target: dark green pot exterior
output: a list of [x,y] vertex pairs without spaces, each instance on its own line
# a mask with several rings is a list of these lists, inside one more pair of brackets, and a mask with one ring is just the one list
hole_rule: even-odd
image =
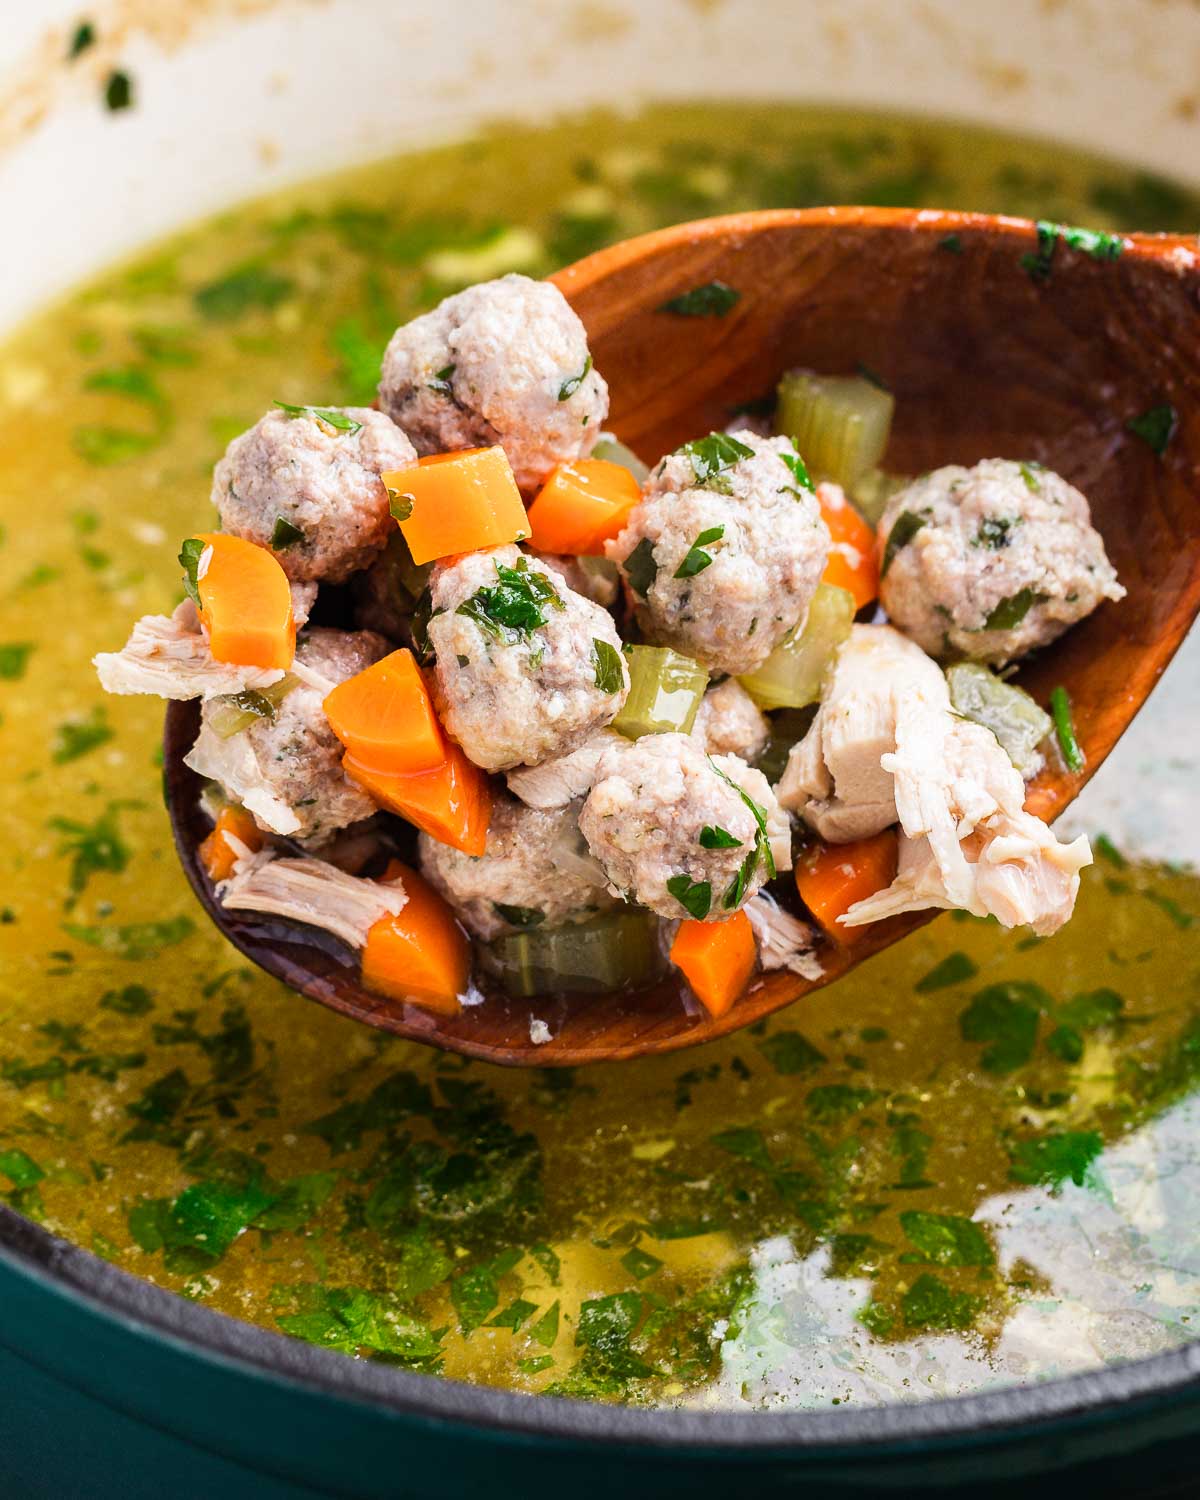
[[1200,1347],[1040,1387],[903,1408],[784,1414],[642,1411],[512,1395],[354,1361],[237,1322],[149,1286],[0,1209],[0,1493],[12,1500],[117,1500],[276,1500],[305,1496],[567,1496],[572,1500],[614,1496],[699,1497],[738,1494],[880,1495],[969,1488],[975,1496],[1060,1494],[1065,1484],[1098,1495],[1179,1495],[1200,1493]]

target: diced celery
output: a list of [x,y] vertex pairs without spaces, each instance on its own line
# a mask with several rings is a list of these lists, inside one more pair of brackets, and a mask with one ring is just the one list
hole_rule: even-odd
[[506,933],[484,946],[483,961],[507,993],[519,999],[556,993],[597,994],[650,985],[662,976],[666,967],[657,916],[643,909],[618,909],[581,922],[550,927],[539,926]]
[[288,672],[274,684],[262,689],[250,689],[214,700],[208,719],[209,726],[222,739],[230,738],[260,721],[273,719],[281,702],[299,683],[299,679]]
[[1040,770],[1044,760],[1037,747],[1053,727],[1052,720],[1024,690],[1000,679],[984,666],[976,663],[959,663],[947,669],[946,676],[954,709],[963,716],[991,730],[1010,757],[1016,769],[1026,778]]
[[791,749],[807,734],[816,712],[816,704],[811,704],[801,709],[785,709],[774,714],[768,722],[770,727],[769,737],[763,749],[752,763],[763,774],[771,785],[775,785],[783,775]]
[[879,464],[887,445],[894,408],[894,396],[861,376],[822,376],[803,369],[785,373],[779,383],[775,423],[776,431],[790,437],[810,469],[850,489],[866,473]]
[[698,663],[667,648],[641,645],[625,646],[631,684],[629,694],[612,727],[628,738],[637,739],[646,734],[673,732],[690,733],[708,682],[707,673]]
[[912,482],[911,476],[891,474],[879,468],[872,468],[855,482],[849,496],[858,510],[872,526],[877,526],[884,509],[891,497]]
[[825,681],[839,647],[849,634],[855,616],[855,600],[848,590],[821,583],[815,591],[803,630],[786,638],[754,673],[742,677],[738,680],[761,709],[798,708],[819,701]]
[[631,449],[610,434],[603,434],[598,440],[592,453],[592,457],[614,463],[626,468],[631,472],[640,484],[644,483],[649,473],[649,469]]

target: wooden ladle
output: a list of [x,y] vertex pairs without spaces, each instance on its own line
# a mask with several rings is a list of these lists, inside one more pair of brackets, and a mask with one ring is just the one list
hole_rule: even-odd
[[[1074,775],[1051,765],[1030,785],[1028,806],[1048,820],[1063,810],[1110,751],[1160,676],[1200,608],[1200,240],[1135,234],[1114,244],[1041,233],[1029,221],[960,213],[836,208],[751,213],[686,224],[616,245],[560,272],[555,279],[587,327],[596,364],[611,385],[611,428],[649,461],[697,434],[724,427],[741,405],[771,396],[780,373],[798,365],[833,374],[868,369],[896,393],[896,420],[886,467],[907,474],[993,456],[1039,460],[1082,488],[1129,596],[1107,605],[1022,667],[1018,680],[1043,704],[1058,683],[1068,687],[1087,769]],[[224,911],[196,855],[208,827],[198,806],[199,780],[181,763],[199,724],[195,704],[172,704],[166,717],[165,764],[174,835],[188,877],[211,918],[245,955],[298,992],[374,1027],[496,1063],[530,1066],[573,1065],[690,1047],[741,1028],[799,999],[816,985],[783,971],[764,975],[723,1018],[709,1018],[669,983],[632,995],[511,1000],[498,993],[449,1021],[378,997],[361,988],[353,956],[305,929]],[[863,930],[849,948],[827,944],[821,954],[826,984],[930,919],[923,912]],[[716,280],[740,293],[725,315],[683,316],[663,309],[668,300]],[[538,1046],[529,1040],[532,1016],[547,1022],[553,1040]]]

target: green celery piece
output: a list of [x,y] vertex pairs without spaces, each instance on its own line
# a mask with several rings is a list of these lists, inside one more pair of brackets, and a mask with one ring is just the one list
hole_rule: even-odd
[[963,716],[991,730],[1007,753],[1018,771],[1026,776],[1035,773],[1042,766],[1042,757],[1037,747],[1053,729],[1052,720],[1023,689],[1001,680],[981,664],[963,662],[947,668],[946,677],[954,710]]
[[580,923],[535,927],[502,934],[483,949],[484,965],[495,974],[505,991],[518,999],[556,993],[598,994],[649,985],[662,976],[665,966],[657,918],[646,910],[630,908],[609,912]]
[[617,464],[629,470],[641,485],[649,475],[649,467],[629,448],[615,437],[605,434],[600,437],[591,454],[593,458]]
[[630,679],[630,692],[612,727],[628,738],[635,739],[647,734],[673,732],[690,733],[708,682],[707,673],[698,663],[667,648],[635,645],[626,648]]
[[209,719],[210,726],[220,738],[227,739],[249,728],[257,722],[273,719],[282,701],[299,683],[299,679],[289,672],[275,683],[263,689],[251,689],[216,700],[213,704]]
[[741,684],[761,709],[799,708],[818,701],[838,650],[849,634],[855,616],[855,602],[849,591],[821,583],[815,592],[803,630],[786,638],[755,672],[738,678]]
[[849,489],[879,464],[887,446],[895,404],[894,395],[861,376],[821,376],[807,370],[787,371],[779,383],[775,425],[776,431],[790,437],[812,472],[824,475]]

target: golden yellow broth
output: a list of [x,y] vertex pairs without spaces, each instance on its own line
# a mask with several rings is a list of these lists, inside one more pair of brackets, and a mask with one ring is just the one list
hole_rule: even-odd
[[[1200,203],[1183,189],[1057,148],[939,124],[708,104],[514,130],[320,181],[193,228],[38,315],[0,349],[0,816],[6,835],[0,919],[0,1184],[16,1207],[127,1269],[230,1313],[355,1353],[480,1382],[639,1402],[873,1399],[914,1392],[845,1375],[920,1346],[947,1390],[1054,1372],[1049,1353],[1011,1358],[1004,1340],[1021,1319],[1093,1316],[1088,1291],[1009,1251],[994,1204],[1010,1193],[1004,1217],[1064,1214],[1064,1243],[1101,1211],[1145,1275],[1123,1281],[1113,1332],[1074,1362],[1132,1354],[1185,1339],[1192,1310],[1166,1270],[1200,1254],[1187,1213],[1167,1205],[1150,1233],[1116,1188],[1131,1140],[1148,1161],[1146,1182],[1200,1170],[1174,1129],[1200,1064],[1192,926],[1200,895],[1192,874],[1125,866],[1114,850],[1086,878],[1076,921],[1045,944],[949,917],[762,1030],[684,1056],[568,1075],[506,1074],[387,1040],[301,1001],[243,963],[204,922],[176,865],[159,796],[159,702],[101,696],[88,660],[120,644],[132,619],[179,598],[178,540],[209,521],[208,473],[225,442],[271,403],[366,399],[390,328],[455,287],[511,268],[540,274],[617,236],[722,209],[838,201],[961,205],[1113,227],[1195,227]],[[769,1267],[790,1258],[858,1299],[850,1315],[813,1301],[807,1325]]]

